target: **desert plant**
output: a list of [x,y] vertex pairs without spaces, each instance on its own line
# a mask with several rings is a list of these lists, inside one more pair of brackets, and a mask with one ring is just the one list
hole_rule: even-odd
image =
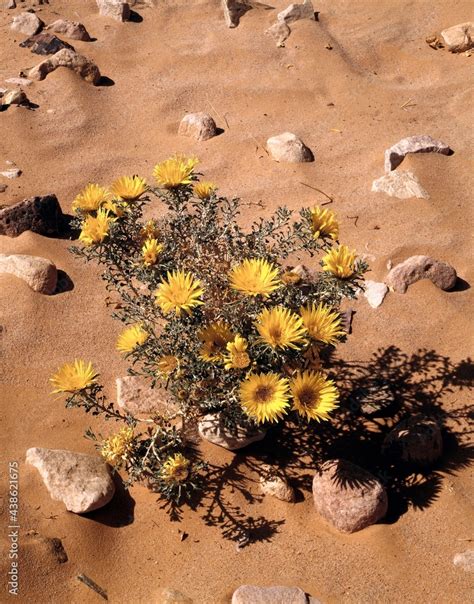
[[[255,428],[293,417],[302,422],[327,420],[338,405],[338,391],[329,367],[323,367],[319,353],[347,336],[338,309],[343,297],[355,297],[366,266],[347,246],[337,244],[339,228],[334,212],[320,207],[302,209],[296,221],[289,209],[280,206],[270,218],[258,218],[247,231],[238,224],[242,201],[219,196],[215,185],[201,180],[195,169],[198,160],[175,156],[157,165],[153,173],[158,186],[151,186],[137,176],[119,178],[109,189],[90,183],[72,203],[82,246],[71,248],[76,255],[102,265],[107,288],[118,298],[114,315],[126,325],[117,342],[117,348],[130,362],[129,374],[149,379],[151,387],[161,388],[172,401],[163,412],[142,420],[120,410],[105,397],[92,364],[79,360],[62,366],[52,379],[56,392],[67,392],[67,405],[123,422],[120,431],[102,440],[89,430],[88,436],[95,439],[103,457],[116,468],[125,468],[129,482],[144,479],[165,498],[179,504],[198,484],[206,468],[187,439],[187,428],[206,414],[218,413],[228,430]],[[289,265],[298,258],[320,254],[320,271]],[[159,216],[145,220],[144,213]],[[149,205],[155,197],[161,205]]]

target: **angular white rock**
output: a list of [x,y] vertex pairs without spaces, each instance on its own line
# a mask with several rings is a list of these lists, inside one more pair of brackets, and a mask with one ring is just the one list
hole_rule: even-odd
[[294,502],[296,498],[294,489],[289,484],[285,477],[274,470],[271,466],[265,464],[261,466],[260,487],[263,493],[274,497],[280,500],[288,502]]
[[405,157],[408,153],[429,153],[433,152],[448,155],[452,153],[450,147],[443,142],[435,139],[428,135],[416,135],[402,139],[397,143],[385,151],[385,170],[387,173],[397,168],[402,162]]
[[0,254],[0,273],[6,273],[14,275],[24,280],[34,291],[49,295],[53,294],[56,289],[57,281],[57,271],[56,267],[51,261],[38,257],[26,255],[10,255]]
[[474,47],[474,22],[466,22],[449,28],[441,32],[441,36],[449,51],[456,53],[463,52]]
[[262,440],[266,434],[266,430],[254,428],[254,429],[238,427],[236,433],[232,433],[229,429],[225,427],[221,414],[206,414],[198,423],[198,427],[199,435],[204,439],[214,444],[230,450],[236,450],[245,447],[254,442]]
[[367,300],[369,304],[372,308],[378,308],[382,303],[388,291],[388,287],[385,283],[372,281],[373,280],[365,280],[365,287],[364,296]]
[[116,379],[117,393],[117,405],[126,412],[135,415],[144,415],[151,416],[155,414],[168,415],[176,410],[176,406],[172,403],[166,400],[166,390],[158,388],[151,388],[150,382],[138,376],[127,376]]
[[60,34],[70,39],[85,41],[91,41],[91,38],[84,25],[81,22],[59,19],[48,25],[45,29],[52,32]]
[[121,0],[96,0],[99,10],[100,15],[109,17],[113,18],[118,21],[127,21],[130,17],[130,7],[128,3]]
[[20,77],[10,77],[12,78],[5,79],[5,82],[9,84],[13,84],[21,86],[29,86],[33,83],[32,80],[26,78]]
[[314,160],[313,152],[294,134],[289,132],[286,132],[279,135],[272,137],[267,140],[267,148],[273,159],[278,162],[298,163],[305,162],[310,162]]
[[198,141],[205,141],[217,135],[217,128],[214,119],[209,114],[202,112],[198,112],[196,113],[191,113],[184,116],[179,125],[178,134],[184,136],[191,137]]
[[306,0],[301,4],[295,3],[290,5],[284,10],[277,14],[277,21],[282,21],[286,23],[291,23],[301,19],[310,19],[315,20],[315,12],[311,0]]
[[15,16],[11,25],[11,30],[30,36],[39,33],[44,25],[43,21],[38,18],[36,14],[27,12],[23,12]]
[[[251,585],[242,585],[233,594],[231,604],[307,604],[308,600],[304,591],[297,587],[276,586],[268,587],[263,587]],[[315,599],[313,602],[317,602]]]
[[429,194],[421,185],[419,181],[415,175],[408,171],[396,171],[394,170],[373,181],[371,190],[374,192],[383,192],[392,197],[402,199],[406,199],[414,197],[419,198],[429,199]]
[[86,513],[103,507],[111,500],[115,492],[115,486],[110,474],[109,466],[99,457],[63,450],[57,450],[41,448],[29,448],[26,454],[26,462],[37,468],[51,496],[55,500],[63,502],[68,510],[75,513]]
[[474,549],[471,549],[464,552],[456,554],[453,559],[454,566],[457,566],[468,572],[474,572]]

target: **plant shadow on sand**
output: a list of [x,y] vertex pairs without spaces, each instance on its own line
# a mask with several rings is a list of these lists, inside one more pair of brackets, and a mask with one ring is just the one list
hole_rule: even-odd
[[[334,457],[346,459],[368,470],[384,484],[389,498],[389,511],[383,522],[392,524],[411,507],[423,510],[437,499],[442,488],[443,479],[470,465],[474,459],[474,446],[469,443],[474,410],[470,405],[456,406],[456,393],[473,385],[474,364],[469,358],[457,364],[431,350],[421,350],[409,356],[396,347],[377,350],[368,362],[345,362],[331,354],[326,360],[337,380],[341,395],[341,404],[332,421],[318,424],[289,424],[272,427],[264,440],[238,452],[228,465],[217,467],[211,466],[204,490],[191,506],[203,510],[205,523],[221,527],[223,536],[237,542],[237,547],[260,541],[270,541],[284,523],[260,516],[253,516],[234,503],[236,491],[252,506],[259,503],[264,495],[253,495],[249,490],[250,474],[257,481],[261,463],[269,463],[282,469],[302,500],[301,491],[311,492],[312,477],[323,462]],[[392,459],[382,453],[383,439],[399,421],[419,413],[437,420],[442,428],[444,448],[443,455],[436,465],[428,468],[417,468]],[[449,393],[453,395],[449,411],[442,402]]]

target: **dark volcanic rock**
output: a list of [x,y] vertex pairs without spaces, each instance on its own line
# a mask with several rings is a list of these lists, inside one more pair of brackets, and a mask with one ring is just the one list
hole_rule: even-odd
[[62,211],[56,196],[52,194],[44,196],[37,196],[26,199],[16,204],[0,208],[0,235],[6,235],[11,237],[15,237],[28,230],[43,235],[55,235],[61,232],[64,222]]
[[75,51],[74,47],[66,42],[63,41],[53,34],[45,33],[39,33],[28,38],[19,44],[20,47],[26,48],[30,48],[31,52],[40,55],[48,55],[53,54],[65,48]]

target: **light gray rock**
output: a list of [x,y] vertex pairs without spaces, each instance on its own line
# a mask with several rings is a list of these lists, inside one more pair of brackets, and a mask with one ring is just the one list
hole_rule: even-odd
[[117,393],[117,405],[126,412],[132,415],[142,415],[151,416],[158,414],[168,416],[177,410],[176,405],[167,399],[167,391],[159,388],[151,388],[150,382],[138,376],[127,376],[116,379]]
[[455,269],[448,264],[423,255],[417,255],[409,258],[391,269],[386,278],[387,285],[394,291],[400,293],[406,293],[408,286],[422,279],[429,279],[439,288],[446,291],[450,290],[455,286],[457,279],[457,275]]
[[6,79],[5,78],[5,83],[12,84],[20,86],[30,86],[33,82],[27,78],[19,77],[14,77]]
[[288,24],[296,21],[302,19],[310,19],[315,20],[315,12],[311,0],[306,0],[301,4],[295,3],[290,5],[284,10],[277,14],[277,19],[278,21],[287,23]]
[[9,168],[6,170],[0,172],[0,176],[2,176],[9,179],[14,179],[19,177],[22,173],[21,169],[20,169],[16,166]]
[[229,28],[234,28],[238,26],[241,18],[246,12],[252,8],[251,4],[245,0],[221,0],[223,10],[226,23]]
[[449,28],[442,31],[441,35],[446,46],[450,52],[456,53],[463,52],[472,48],[474,48],[474,22],[466,22]]
[[293,133],[286,132],[279,135],[272,137],[267,140],[267,149],[274,160],[278,162],[298,163],[303,162],[310,162],[314,160],[313,152]]
[[403,139],[385,151],[385,170],[387,173],[397,168],[402,162],[405,157],[408,153],[427,153],[432,152],[449,155],[453,152],[448,145],[427,135],[415,135]]
[[27,35],[33,35],[39,33],[44,26],[44,22],[38,18],[36,14],[28,12],[24,12],[15,16],[11,25],[11,30]]
[[270,587],[262,587],[251,585],[241,585],[233,594],[231,604],[307,604],[308,600],[304,591],[297,587],[276,586]]
[[388,501],[386,492],[380,481],[370,473],[356,465],[344,460],[339,459],[325,462],[314,476],[313,483],[313,497],[316,510],[324,519],[341,532],[352,533],[374,524],[386,515],[388,507]]
[[378,308],[382,303],[388,291],[388,287],[385,283],[377,282],[370,280],[366,280],[364,286],[365,284],[364,296],[367,300],[369,304],[372,308]]
[[89,42],[91,38],[85,27],[81,22],[59,19],[48,25],[45,29],[54,33],[60,34],[67,38],[77,40]]
[[15,9],[17,5],[15,0],[7,0],[6,4],[6,8],[9,9]]
[[1,105],[6,106],[15,104],[18,105],[26,104],[29,102],[26,94],[22,90],[16,89],[8,89],[3,92],[1,99]]
[[471,549],[464,552],[456,554],[453,559],[453,565],[459,567],[468,572],[474,572],[474,549]]
[[289,484],[285,477],[269,465],[263,464],[260,469],[261,473],[259,481],[261,490],[265,495],[269,495],[286,502],[294,502],[296,498],[294,489]]
[[216,136],[217,132],[217,127],[213,118],[209,114],[202,112],[198,112],[196,113],[191,113],[184,116],[179,125],[178,134],[184,136],[191,137],[198,141],[204,141]]
[[116,20],[121,22],[126,21],[130,18],[130,7],[128,3],[121,0],[96,0],[99,10],[100,15],[110,17]]
[[235,433],[231,432],[225,425],[221,414],[217,413],[215,414],[206,414],[198,423],[198,427],[199,435],[204,439],[214,444],[230,450],[236,450],[245,447],[254,442],[262,440],[266,434],[266,430],[255,428],[250,428],[238,427]]
[[372,191],[385,193],[392,197],[402,199],[406,199],[414,197],[419,198],[429,199],[429,194],[421,185],[419,181],[415,175],[408,171],[398,171],[394,170],[373,181],[372,186]]
[[85,80],[95,85],[99,82],[101,75],[99,69],[90,59],[71,50],[67,49],[62,49],[50,57],[40,63],[29,71],[28,77],[33,80],[44,80],[49,73],[60,67],[65,67],[71,69],[79,75]]
[[0,273],[5,273],[13,275],[22,279],[35,291],[43,294],[50,295],[55,292],[57,283],[57,270],[55,265],[50,261],[40,257],[25,255],[12,255],[0,254]]
[[99,457],[63,450],[58,450],[39,448],[29,448],[26,454],[26,462],[37,468],[51,496],[55,500],[63,502],[68,510],[75,513],[87,513],[105,506],[112,498],[115,492],[115,486],[110,474],[109,466]]
[[416,414],[400,422],[385,438],[383,445],[383,452],[403,461],[423,466],[430,465],[439,459],[442,454],[443,448],[443,443],[441,431],[439,424],[433,419],[420,414]]
[[285,47],[285,42],[288,38],[291,32],[291,30],[287,24],[283,21],[279,21],[277,20],[272,26],[265,30],[265,34],[271,36],[276,42],[276,47]]

